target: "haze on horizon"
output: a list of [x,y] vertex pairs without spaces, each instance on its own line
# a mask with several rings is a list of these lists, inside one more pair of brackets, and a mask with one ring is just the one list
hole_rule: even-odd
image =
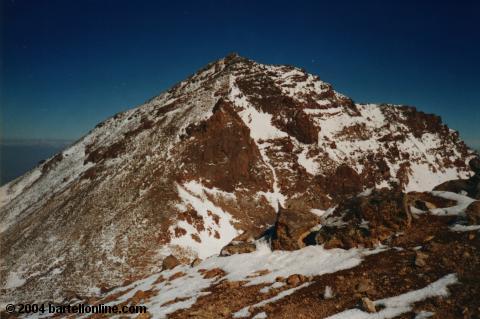
[[205,1],[186,1],[178,3],[163,3],[151,1],[86,1],[71,3],[60,1],[4,1],[1,20],[3,68],[1,75],[3,90],[2,97],[1,140],[36,140],[76,140],[93,128],[96,124],[118,112],[129,109],[162,92],[208,63],[233,51],[262,63],[295,65],[315,74],[357,102],[382,102],[413,105],[423,111],[440,115],[451,128],[459,130],[462,138],[472,147],[480,148],[478,91],[480,66],[480,34],[477,21],[480,5],[476,1],[425,2],[405,1],[394,3],[345,1],[335,4],[324,1],[303,1],[292,4],[286,1],[265,2]]

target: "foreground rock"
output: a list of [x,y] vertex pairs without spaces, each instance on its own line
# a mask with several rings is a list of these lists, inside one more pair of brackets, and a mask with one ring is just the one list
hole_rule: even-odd
[[256,250],[256,246],[254,243],[242,242],[233,242],[221,249],[220,256],[229,256],[235,254],[241,254],[250,253]]
[[222,248],[220,252],[220,256],[228,256],[238,254],[250,253],[256,250],[256,245],[254,242],[254,238],[252,233],[248,232],[244,232],[232,240],[229,244]]
[[370,313],[374,313],[376,312],[376,308],[374,304],[368,297],[363,297],[361,301],[362,307],[363,310]]
[[[368,254],[345,268],[335,270],[339,254],[355,254],[356,250],[325,250],[318,246],[292,251],[265,251],[226,257],[212,257],[206,260],[201,269],[187,267],[184,274],[173,270],[162,280],[155,284],[148,278],[135,284],[107,291],[95,300],[100,303],[114,302],[127,299],[124,304],[142,303],[148,306],[153,318],[185,319],[190,318],[274,318],[286,319],[295,318],[317,319],[337,315],[347,318],[357,315],[396,313],[396,318],[417,318],[428,314],[441,318],[463,318],[474,319],[480,317],[480,285],[477,279],[480,275],[480,241],[475,231],[453,231],[451,225],[457,221],[458,216],[443,216],[426,213],[416,214],[407,228],[407,221],[398,222],[404,226],[385,242],[384,250],[369,250]],[[370,199],[382,207],[375,199],[384,198],[388,192],[372,193]],[[321,261],[326,252],[331,262],[325,259],[317,269],[307,266]],[[398,212],[383,220],[384,225],[394,216],[404,216]],[[307,259],[301,254],[312,249],[318,254],[309,254]],[[252,263],[255,258],[261,258],[262,262]],[[192,299],[191,290],[198,290]],[[391,197],[401,196],[392,192]],[[344,214],[342,222],[348,222]],[[396,207],[390,203],[387,207]]]
[[162,263],[162,269],[165,270],[169,270],[174,268],[180,264],[179,260],[174,256],[172,255],[166,256]]
[[439,196],[435,196],[435,195],[429,192],[411,192],[407,194],[408,205],[424,211],[428,211],[432,209],[444,207],[448,207],[456,205],[456,201],[447,199]]
[[468,179],[463,179],[451,180],[443,183],[435,187],[434,190],[443,191],[447,191],[457,193],[466,193],[470,197],[477,199],[480,199],[480,158],[473,158],[469,163],[470,168],[476,173]]
[[475,201],[470,204],[467,208],[465,212],[467,221],[471,225],[479,225],[480,223],[480,201]]
[[329,216],[324,225],[319,231],[315,233],[315,240],[316,244],[324,244],[326,248],[342,248],[347,249],[360,246],[367,247],[373,247],[392,237],[396,233],[406,229],[410,227],[412,222],[412,215],[408,203],[408,196],[399,190],[374,190],[371,195],[354,198],[347,202],[336,210],[332,216]]
[[280,208],[274,228],[274,231],[271,243],[272,243],[272,249],[279,250],[296,250],[306,246],[305,238],[312,233],[312,228],[319,225],[321,221],[319,217],[309,212],[291,209],[285,209],[281,207]]

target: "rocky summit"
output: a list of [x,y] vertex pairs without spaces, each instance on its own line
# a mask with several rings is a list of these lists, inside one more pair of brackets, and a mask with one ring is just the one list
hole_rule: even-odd
[[104,121],[71,146],[0,189],[1,247],[0,282],[2,311],[6,303],[145,305],[149,311],[139,318],[479,318],[480,314],[480,225],[480,160],[460,139],[458,133],[444,125],[439,117],[408,106],[381,104],[360,104],[334,90],[331,85],[297,67],[264,65],[233,54],[212,63],[149,102]]

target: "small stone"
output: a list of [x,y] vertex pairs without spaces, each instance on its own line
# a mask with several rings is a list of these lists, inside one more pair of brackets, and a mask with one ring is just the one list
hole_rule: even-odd
[[335,237],[334,237],[329,240],[328,240],[326,244],[324,245],[325,249],[339,248],[343,247],[343,242],[337,238]]
[[426,258],[429,257],[425,254],[417,251],[416,253],[415,260],[415,266],[419,267],[423,267],[426,266]]
[[195,267],[201,263],[203,261],[199,258],[196,258],[192,261],[191,266],[191,267]]
[[471,240],[475,239],[475,234],[474,233],[470,233],[468,236],[468,239]]
[[174,268],[180,264],[179,260],[174,256],[173,255],[169,255],[163,260],[162,265],[162,270],[169,270]]
[[296,286],[301,282],[301,278],[296,274],[292,275],[290,275],[287,279],[287,284],[292,286]]
[[427,236],[424,241],[427,242],[432,241],[430,240],[434,239],[435,236],[431,235],[429,236]]
[[373,301],[372,301],[367,297],[365,297],[361,299],[362,309],[370,313],[375,313],[376,311],[375,305],[374,305]]
[[366,278],[362,278],[359,282],[355,287],[355,290],[358,292],[363,293],[368,291],[372,289],[372,284],[370,280]]
[[203,278],[208,279],[220,276],[220,277],[225,275],[225,273],[222,269],[218,268],[214,268],[214,269],[209,270],[205,272]]
[[429,210],[437,208],[437,206],[433,203],[427,201],[423,202],[425,203],[425,207]]

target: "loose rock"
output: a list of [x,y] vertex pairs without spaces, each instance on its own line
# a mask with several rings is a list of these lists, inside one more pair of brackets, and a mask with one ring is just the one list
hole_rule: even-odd
[[179,260],[174,256],[173,255],[169,255],[163,260],[162,265],[162,270],[169,270],[174,268],[180,264]]
[[370,313],[374,313],[376,312],[376,308],[373,302],[367,297],[365,297],[361,299],[361,301],[362,309]]

